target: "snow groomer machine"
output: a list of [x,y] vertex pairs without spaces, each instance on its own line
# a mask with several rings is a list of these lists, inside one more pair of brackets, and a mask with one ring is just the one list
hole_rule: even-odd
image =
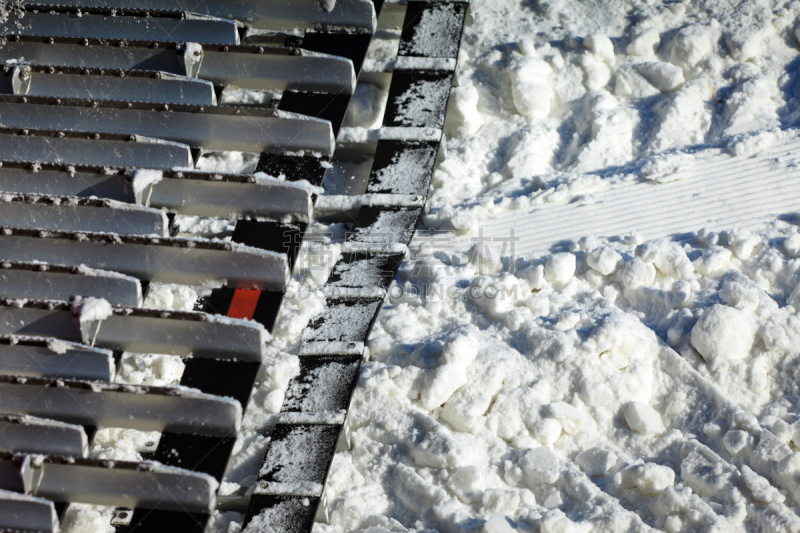
[[[345,0],[13,0],[3,4],[0,91],[0,532],[58,532],[71,503],[106,506],[116,532],[205,532],[215,512],[241,512],[244,531],[309,532],[315,520],[325,521],[324,484],[336,447],[348,446],[346,415],[369,332],[423,212],[440,143],[468,5],[466,0],[421,1]],[[348,231],[323,288],[324,306],[306,325],[300,344],[290,349],[300,357],[300,372],[290,383],[281,408],[261,433],[270,438],[251,486],[223,495],[219,492],[257,376],[307,229],[316,220],[347,223]],[[127,354],[157,354],[182,358],[181,378],[163,386],[134,385],[118,379],[119,364]],[[158,434],[136,451],[139,461],[106,460],[90,453],[99,428],[134,429]],[[202,295],[190,311],[152,309],[143,304],[157,283],[193,287]],[[366,128],[344,122],[359,84],[369,84],[383,95],[378,123]],[[252,164],[243,173],[219,172],[199,164],[207,155],[234,152]],[[354,178],[336,169],[356,165],[367,170]]]

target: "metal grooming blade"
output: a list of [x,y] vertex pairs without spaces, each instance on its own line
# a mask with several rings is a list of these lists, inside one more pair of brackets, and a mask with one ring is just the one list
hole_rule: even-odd
[[239,20],[254,28],[267,30],[293,32],[315,29],[373,33],[377,24],[375,10],[370,0],[337,0],[332,10],[327,10],[319,0],[294,0],[288,3],[280,0],[227,0],[223,2],[209,2],[201,0],[75,0],[40,1],[22,0],[22,4],[28,6],[46,6],[132,10],[163,10],[182,11]]
[[169,225],[166,214],[161,210],[123,203],[112,200],[106,200],[61,196],[3,193],[0,197],[0,226],[13,226],[27,229],[100,232],[163,237],[169,236]]
[[225,45],[233,45],[240,44],[237,25],[234,21],[211,17],[187,16],[176,14],[143,17],[119,15],[112,16],[90,13],[81,13],[37,12],[29,10],[20,13],[12,10],[4,21],[0,23],[0,34],[11,36],[19,35],[43,37],[56,37],[80,39],[106,39],[118,41],[139,40],[184,42],[188,40]]
[[88,439],[82,426],[24,415],[14,415],[0,414],[0,451],[9,452],[18,452],[42,454],[77,457],[86,457],[88,450]]
[[95,382],[0,376],[0,413],[51,418],[62,422],[84,426],[127,428],[148,431],[170,431],[195,435],[218,436],[235,435],[240,423],[241,407],[237,401],[204,394],[192,389],[176,387],[154,387],[111,384]]
[[83,100],[64,100],[60,102],[41,97],[0,96],[0,127],[18,129],[29,128],[34,125],[38,129],[75,132],[88,130],[113,135],[125,134],[160,138],[207,150],[254,152],[306,151],[328,156],[333,154],[334,140],[330,123],[326,121],[278,111],[215,106],[203,107],[181,105],[177,106]]
[[54,38],[52,44],[33,37],[10,37],[0,49],[0,61],[14,61],[23,57],[27,63],[38,66],[101,69],[117,74],[132,70],[159,71],[211,81],[217,86],[234,85],[242,88],[273,91],[291,90],[338,94],[352,94],[356,81],[353,63],[349,59],[300,49],[269,46],[203,45],[196,43],[148,42],[129,42],[123,47],[107,41]]
[[211,106],[217,103],[213,84],[211,82],[164,72],[140,71],[136,70],[122,71],[68,67],[41,66],[20,64],[5,68],[4,82],[0,87],[0,92],[7,94],[61,98],[89,99]]
[[110,461],[35,455],[16,455],[3,452],[0,456],[0,489],[22,492],[59,502],[75,502],[126,507],[139,507],[174,511],[207,513],[215,507],[217,482],[210,476],[153,462]]
[[51,501],[5,490],[0,490],[0,530],[9,531],[25,531],[31,533],[56,533],[59,529],[59,520],[54,506]]
[[59,379],[88,380],[92,381],[113,382],[116,372],[116,366],[112,351],[90,347],[86,345],[52,338],[0,335],[0,374],[4,375]]
[[98,269],[115,271],[135,277],[140,280],[189,285],[227,285],[236,287],[281,290],[290,278],[286,255],[231,243],[198,239],[141,237],[107,233],[41,231],[7,227],[0,229],[0,248],[3,260],[21,262],[42,262],[77,267],[84,265]]
[[92,344],[99,348],[136,353],[150,353],[219,360],[226,360],[242,362],[260,362],[269,335],[260,324],[195,312],[170,312],[143,309],[115,308],[111,316],[101,322],[95,321],[81,322],[75,317],[71,303],[60,301],[27,301],[7,299],[0,301],[0,335],[50,337],[72,342]]
[[[12,183],[25,183],[29,175],[37,173],[45,165],[62,165],[63,170],[72,173],[71,165],[94,165],[101,174],[106,167],[133,167],[157,169],[193,168],[193,160],[190,147],[184,144],[136,135],[113,135],[84,131],[51,131],[28,128],[0,128],[0,163],[4,168],[3,172]],[[24,191],[12,188],[3,190]]]

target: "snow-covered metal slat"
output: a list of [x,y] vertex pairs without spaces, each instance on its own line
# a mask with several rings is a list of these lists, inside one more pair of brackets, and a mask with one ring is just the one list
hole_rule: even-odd
[[70,267],[45,263],[30,263],[3,261],[0,265],[0,298],[34,300],[68,300],[75,296],[104,298],[112,305],[120,307],[140,307],[142,299],[141,283],[135,278],[117,273],[89,268],[85,266]]
[[255,29],[287,32],[292,33],[314,30],[325,30],[337,32],[349,32],[372,33],[377,25],[375,10],[370,0],[337,0],[333,2],[321,2],[317,0],[294,0],[288,3],[281,0],[228,0],[224,2],[211,2],[200,0],[22,0],[22,5],[43,7],[55,6],[59,7],[92,8],[147,11],[158,10],[182,11],[216,17],[235,19]]
[[312,197],[307,189],[292,183],[261,176],[180,170],[167,170],[147,169],[137,171],[124,168],[73,165],[68,168],[62,165],[26,163],[0,162],[0,192],[33,195],[95,197],[122,202],[146,205],[182,215],[233,218],[250,216],[275,220],[287,220],[308,223],[313,215]]
[[80,165],[94,165],[101,169],[107,167],[134,167],[155,169],[188,168],[194,167],[190,146],[184,144],[166,141],[143,136],[122,134],[113,135],[83,130],[65,131],[41,130],[26,127],[22,128],[0,128],[0,161],[3,165],[0,169],[0,185],[5,191],[24,192],[6,185],[26,182],[28,176],[37,172],[47,165],[58,165],[70,172],[69,166]]
[[158,71],[210,81],[218,86],[232,85],[247,89],[281,91],[287,90],[337,94],[351,94],[355,86],[355,72],[353,64],[349,59],[321,51],[307,51],[299,48],[268,45],[224,45],[170,40],[162,41],[135,41],[122,43],[118,40],[71,39],[58,37],[44,39],[22,36],[9,37],[0,51],[0,59],[6,61],[24,59],[28,64],[46,67],[103,69],[116,73],[134,70]]
[[112,351],[82,344],[44,337],[24,337],[5,335],[0,335],[0,374],[4,375],[54,379],[64,379],[109,382],[113,382],[116,372],[116,367]]
[[35,455],[13,455],[9,453],[0,453],[0,489],[26,493],[58,502],[78,502],[100,505],[139,506],[144,508],[189,513],[208,513],[214,508],[217,483],[210,476],[152,462],[106,461],[102,460]]
[[209,81],[168,73],[137,70],[107,70],[69,67],[37,66],[21,64],[5,68],[4,82],[0,89],[3,94],[11,94],[33,96],[143,102],[167,104],[182,104],[204,106],[211,106],[217,103],[213,84]]
[[55,533],[59,531],[59,520],[53,503],[47,500],[0,489],[0,530],[7,531],[24,531],[28,533]]
[[153,12],[146,16],[130,16],[122,14],[100,14],[92,11],[76,14],[49,9],[45,12],[31,9],[24,10],[12,10],[0,24],[0,34],[11,37],[18,35],[45,37],[55,37],[79,39],[99,39],[184,42],[189,41],[227,45],[239,45],[239,37],[237,25],[234,21],[205,16],[187,16],[177,12],[167,13]]
[[22,262],[38,261],[77,267],[84,265],[97,269],[109,270],[129,275],[141,280],[191,285],[214,284],[246,288],[282,290],[289,278],[289,267],[285,255],[235,244],[201,239],[144,237],[107,233],[44,231],[5,227],[0,230],[0,249],[4,260]]
[[55,421],[26,415],[0,414],[0,451],[29,453],[77,457],[85,457],[88,452],[88,441],[87,436],[82,426]]
[[169,236],[169,224],[165,213],[160,210],[108,200],[102,200],[63,196],[45,196],[22,194],[5,193],[0,195],[0,226],[12,226],[28,229],[100,232],[165,237]]
[[72,342],[78,342],[118,351],[185,356],[246,362],[260,362],[264,343],[268,335],[262,326],[254,323],[218,317],[197,312],[176,312],[123,308],[112,308],[109,316],[101,320],[94,317],[86,317],[80,322],[80,310],[75,308],[81,300],[72,303],[53,301],[0,300],[0,335],[20,335],[50,337]]
[[318,153],[324,156],[332,156],[334,141],[330,123],[322,120],[271,110],[217,106],[203,107],[180,105],[175,106],[88,100],[56,100],[42,97],[0,96],[0,127],[22,129],[35,125],[37,129],[61,131],[94,131],[103,134],[139,135],[172,141],[207,150],[254,152],[276,152],[289,151]]
[[0,375],[0,412],[53,419],[62,422],[84,426],[137,429],[144,431],[163,431],[167,429],[173,432],[219,437],[234,435],[240,426],[241,406],[237,401],[204,394],[195,390],[178,387],[155,387],[113,384],[97,382],[4,376]]

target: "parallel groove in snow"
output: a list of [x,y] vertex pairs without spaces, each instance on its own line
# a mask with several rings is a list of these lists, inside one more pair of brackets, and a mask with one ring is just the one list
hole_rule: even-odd
[[[508,239],[512,227],[515,239],[513,255],[541,255],[566,249],[567,244],[585,236],[608,237],[625,236],[635,229],[647,239],[678,236],[706,227],[718,232],[736,227],[753,231],[763,229],[780,215],[797,212],[800,208],[800,135],[788,140],[778,142],[754,157],[732,156],[716,151],[698,155],[691,167],[677,172],[679,180],[664,184],[656,184],[642,180],[616,183],[589,194],[594,203],[583,205],[566,203],[541,205],[530,208],[505,211],[481,223],[485,239]],[[470,235],[454,237],[453,242],[455,251],[465,251],[475,242]]]

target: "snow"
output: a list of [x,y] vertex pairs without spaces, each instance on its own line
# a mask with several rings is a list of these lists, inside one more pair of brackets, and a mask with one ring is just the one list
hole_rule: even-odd
[[[138,198],[144,190],[153,185],[158,183],[163,180],[163,172],[158,170],[137,169],[129,174],[131,180],[133,191],[137,198]],[[150,203],[146,201],[143,203],[147,204]]]
[[112,315],[112,308],[109,302],[102,298],[87,297],[89,298],[78,299],[73,302],[73,309],[80,322],[87,322],[102,321],[108,318]]

